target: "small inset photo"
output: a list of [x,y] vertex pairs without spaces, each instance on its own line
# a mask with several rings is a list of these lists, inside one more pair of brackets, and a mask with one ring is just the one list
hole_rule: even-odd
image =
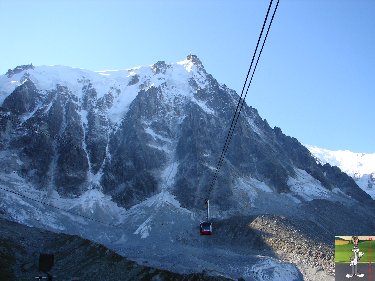
[[351,236],[335,236],[335,281],[354,280],[358,280],[375,281],[373,269],[374,255],[375,236],[358,236],[355,235]]

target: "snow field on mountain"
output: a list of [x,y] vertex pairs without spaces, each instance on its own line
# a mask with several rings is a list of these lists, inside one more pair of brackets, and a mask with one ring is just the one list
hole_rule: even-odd
[[258,193],[261,192],[265,192],[269,193],[272,192],[272,189],[264,183],[252,178],[245,179],[243,178],[238,178],[235,182],[235,188],[239,193],[238,200],[243,204],[248,206],[247,202],[253,206],[254,206],[256,198],[258,197]]
[[167,165],[167,166],[161,173],[162,182],[161,185],[162,190],[168,189],[169,188],[173,186],[174,180],[178,170],[179,163],[177,162],[172,162],[171,164]]
[[305,170],[296,169],[296,178],[289,178],[288,184],[293,192],[298,195],[305,200],[310,201],[314,199],[330,199],[330,191],[323,187],[319,181],[311,176]]
[[[288,214],[288,209],[292,210],[303,202],[307,202],[316,199],[323,199],[331,201],[347,202],[350,198],[350,197],[337,188],[333,188],[332,191],[325,188],[319,181],[303,170],[295,169],[296,173],[296,177],[290,177],[287,183],[291,191],[290,193],[283,193],[279,194],[274,192],[271,187],[265,183],[252,178],[238,178],[234,183],[234,191],[236,195],[236,199],[240,210],[246,213],[246,210],[259,212],[282,213]],[[289,208],[284,208],[285,206],[289,206]]]
[[371,173],[373,174],[365,174],[358,178],[356,177],[354,178],[359,187],[360,187],[366,192],[375,200],[375,173]]

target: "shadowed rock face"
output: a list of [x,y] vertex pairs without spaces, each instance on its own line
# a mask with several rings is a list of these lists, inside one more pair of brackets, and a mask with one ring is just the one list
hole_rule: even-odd
[[[279,127],[272,128],[259,116],[257,109],[244,105],[215,185],[211,190],[210,185],[238,100],[238,95],[224,85],[220,85],[204,68],[197,56],[190,55],[187,59],[192,70],[184,76],[174,76],[175,66],[160,62],[153,65],[147,75],[135,74],[126,80],[127,87],[121,90],[114,85],[108,92],[99,94],[92,80],[83,77],[79,79],[74,87],[57,84],[53,90],[39,89],[33,81],[32,69],[23,70],[30,72],[25,81],[6,97],[2,105],[0,120],[0,148],[18,153],[22,162],[17,173],[26,178],[41,189],[55,189],[63,196],[76,196],[91,187],[100,188],[122,206],[130,207],[156,193],[167,186],[185,208],[202,208],[204,199],[209,197],[223,210],[228,210],[236,206],[233,190],[236,178],[253,178],[265,183],[276,193],[290,193],[288,179],[295,176],[295,168],[304,170],[329,190],[337,188],[360,202],[371,202],[370,197],[356,186],[355,182],[339,170],[328,165],[323,166],[317,163],[308,150],[295,139],[284,135]],[[122,95],[129,95],[130,89],[137,92],[136,97],[123,109],[120,120],[115,122],[110,117],[114,108],[122,108],[115,99]],[[177,170],[172,176],[168,169],[171,165]],[[154,81],[163,81],[156,85]]]
[[31,80],[27,79],[23,84],[15,89],[12,94],[7,97],[4,101],[2,106],[8,109],[12,113],[17,115],[21,115],[30,112],[34,110],[37,104],[39,96],[38,95],[38,91],[35,86]]

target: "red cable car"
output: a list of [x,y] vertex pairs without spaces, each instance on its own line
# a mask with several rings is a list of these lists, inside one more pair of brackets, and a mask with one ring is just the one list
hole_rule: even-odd
[[209,200],[206,200],[207,210],[207,217],[206,221],[200,223],[200,235],[212,235],[212,224],[209,220]]
[[200,223],[200,234],[203,235],[211,235],[212,233],[212,223],[210,222],[205,221],[205,222]]

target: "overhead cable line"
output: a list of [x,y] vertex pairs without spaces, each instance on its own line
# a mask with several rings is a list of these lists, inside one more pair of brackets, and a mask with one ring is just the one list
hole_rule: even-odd
[[[263,34],[265,26],[267,22],[270,10],[272,6],[273,0],[271,0],[263,24],[253,56],[242,90],[241,95],[239,98],[236,109],[233,116],[230,128],[229,129],[226,138],[219,160],[218,160],[214,175],[210,185],[207,198],[209,198],[212,190],[215,184],[224,159],[235,130],[241,111],[245,102],[245,99],[248,93],[248,91],[252,81],[261,55],[267,38],[275,15],[279,4],[279,0],[278,0],[273,12],[270,22],[268,26],[266,34],[263,40],[261,48],[256,61],[254,69],[253,69],[251,77],[248,84],[247,83],[253,64],[256,55],[258,50],[259,44]],[[244,93],[246,87],[246,91],[244,97],[242,97]]]

